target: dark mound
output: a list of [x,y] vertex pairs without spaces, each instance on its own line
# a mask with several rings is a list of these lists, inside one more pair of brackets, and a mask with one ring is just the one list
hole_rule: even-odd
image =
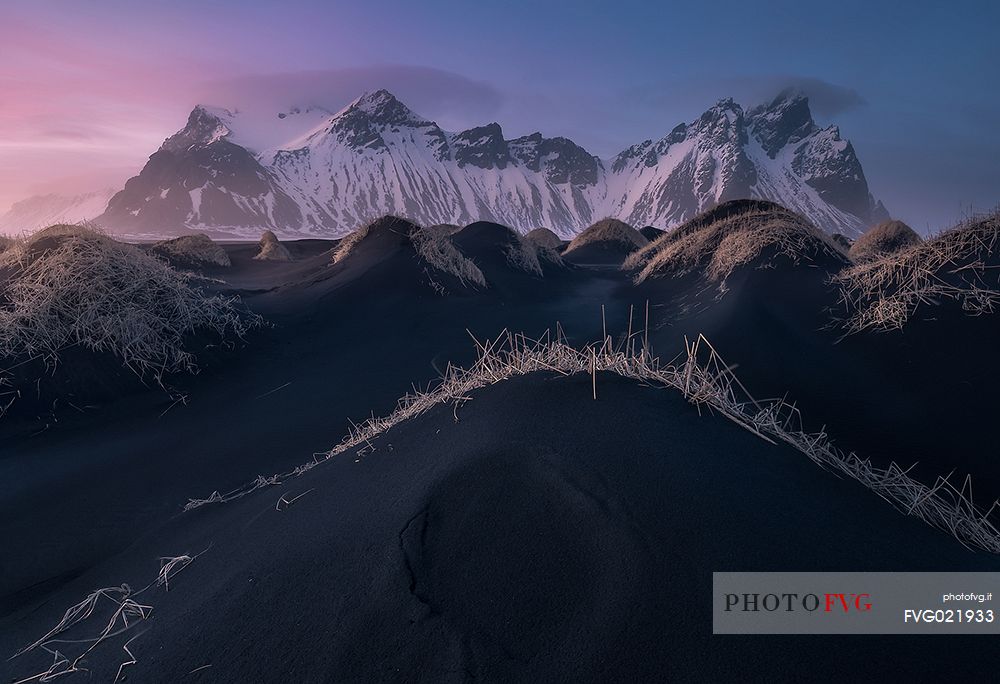
[[786,212],[790,211],[778,203],[762,199],[736,199],[724,202],[699,214],[681,226],[676,230],[694,230],[702,226],[747,214],[751,214],[782,211]]
[[667,231],[651,226],[645,226],[639,230],[640,234],[642,235],[651,242],[664,235]]
[[841,248],[845,253],[849,253],[854,241],[845,235],[838,233],[834,233],[830,236],[834,244]]
[[[984,444],[992,443],[991,416],[1000,412],[1000,399],[992,390],[1000,381],[1000,365],[993,363],[995,340],[1000,338],[1000,317],[989,311],[990,302],[1000,302],[985,290],[1000,290],[998,270],[988,265],[999,264],[997,223],[984,220],[885,258],[843,269],[830,281],[831,267],[803,261],[793,265],[786,256],[769,268],[738,268],[726,278],[724,296],[699,270],[682,277],[648,278],[630,296],[651,301],[652,339],[657,352],[667,357],[684,350],[677,340],[704,333],[735,367],[741,379],[762,396],[787,396],[802,408],[810,429],[819,431],[825,424],[838,445],[864,454],[884,466],[893,460],[906,465],[919,463],[913,474],[927,483],[956,469],[955,482],[971,473],[980,503],[987,508],[1000,493],[1000,467],[994,459],[984,458]],[[841,325],[852,320],[865,324],[852,328]],[[962,352],[955,354],[956,340],[961,340]]]
[[205,234],[193,234],[159,242],[149,248],[150,253],[167,260],[172,265],[179,268],[200,269],[216,267],[229,267],[231,263],[228,255],[223,248],[214,242]]
[[895,221],[882,224],[858,240],[850,255],[860,263],[838,275],[844,307],[842,314],[846,329],[853,332],[866,329],[883,330],[901,328],[920,310],[928,310],[933,317],[941,306],[959,305],[963,311],[977,315],[993,312],[1000,299],[1000,277],[997,270],[1000,265],[1000,213],[954,228],[925,243],[904,224]]
[[345,262],[349,256],[355,260],[374,261],[390,257],[399,251],[413,251],[413,236],[421,229],[416,224],[396,216],[384,216],[360,228],[344,237],[338,245],[333,257],[335,263]]
[[737,271],[748,268],[773,268],[785,265],[804,265],[817,266],[831,273],[840,270],[847,262],[843,254],[828,237],[799,215],[771,202],[747,200],[740,200],[722,204],[698,216],[633,254],[625,261],[624,268],[636,273],[636,281],[640,283],[652,278],[679,277],[696,274],[708,281],[722,284]]
[[526,295],[537,291],[539,279],[560,276],[565,269],[557,253],[553,250],[540,247],[508,227],[490,222],[480,221],[468,225],[449,238],[459,251],[481,268],[491,288],[497,288],[499,292],[517,295]]
[[[40,608],[0,623],[0,646],[10,653],[40,636],[93,588],[127,582],[138,590],[157,576],[161,556],[201,553],[164,587],[153,587],[135,600],[153,607],[152,617],[96,647],[85,662],[94,681],[112,681],[121,665],[125,641],[136,658],[125,670],[138,681],[663,681],[794,681],[808,671],[838,671],[848,650],[870,679],[970,678],[982,673],[983,659],[954,659],[955,648],[979,645],[976,639],[877,639],[834,636],[711,636],[712,571],[759,570],[1000,570],[997,558],[969,552],[949,537],[897,512],[858,485],[834,478],[788,447],[770,445],[721,418],[701,416],[679,396],[601,374],[594,402],[589,377],[527,376],[476,393],[457,413],[443,405],[373,441],[370,454],[335,459],[306,474],[234,502],[185,513],[77,579]],[[8,663],[17,678],[49,667],[52,656],[37,651]],[[69,643],[59,649],[71,656],[87,646]]]
[[54,421],[57,410],[72,408],[82,413],[93,404],[137,392],[145,382],[156,385],[166,382],[169,375],[198,370],[194,353],[240,338],[257,323],[231,299],[211,295],[159,259],[86,226],[52,226],[14,247],[17,267],[0,279],[0,415],[23,417],[37,422],[42,430]]
[[253,259],[260,261],[271,261],[284,262],[291,261],[293,257],[287,248],[279,242],[273,231],[268,230],[263,233],[259,242],[259,253]]
[[562,246],[564,241],[550,229],[544,228],[537,228],[527,233],[524,237],[541,247],[557,250]]
[[380,289],[387,288],[412,287],[417,282],[440,294],[457,292],[472,287],[485,287],[486,283],[481,271],[471,262],[460,254],[445,236],[424,231],[415,224],[397,217],[385,216],[359,229],[342,239],[332,254],[333,264],[329,272],[318,277],[329,286],[338,287],[348,283],[358,284],[363,279],[366,287]]
[[607,218],[593,224],[578,235],[571,241],[562,254],[565,260],[571,263],[601,265],[620,265],[628,255],[648,244],[648,239],[627,224],[616,219]]
[[873,227],[856,240],[850,248],[850,256],[855,262],[875,258],[903,250],[919,244],[924,241],[915,231],[906,224],[897,220],[888,220]]
[[461,230],[461,226],[447,223],[442,223],[426,227],[423,229],[433,233],[446,236],[451,235]]

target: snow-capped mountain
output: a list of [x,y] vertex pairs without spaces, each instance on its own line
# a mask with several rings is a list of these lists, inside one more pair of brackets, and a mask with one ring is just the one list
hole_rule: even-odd
[[884,217],[885,210],[871,198],[865,176],[850,143],[841,139],[837,127],[821,129],[813,122],[806,98],[789,92],[747,113],[731,100],[722,100],[694,122],[678,126],[664,138],[635,145],[609,160],[601,160],[566,138],[546,138],[538,133],[507,141],[497,122],[453,134],[415,113],[384,89],[364,95],[339,112],[294,109],[261,121],[243,113],[202,106],[194,108],[184,129],[167,139],[142,170],[109,203],[99,220],[113,229],[134,233],[173,233],[197,230],[255,238],[264,228],[286,236],[339,236],[375,217],[393,212],[425,225],[490,220],[524,230],[545,226],[569,238],[600,217],[615,216],[635,225],[672,226],[720,202],[739,197],[763,197],[805,214],[826,230],[854,235]]
[[60,223],[76,223],[96,218],[103,213],[115,190],[111,188],[107,188],[77,195],[48,194],[33,196],[15,203],[7,212],[0,216],[0,233],[12,233],[31,232],[37,229]]

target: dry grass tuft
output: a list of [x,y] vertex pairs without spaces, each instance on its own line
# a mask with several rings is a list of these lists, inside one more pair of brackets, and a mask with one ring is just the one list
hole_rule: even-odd
[[588,227],[573,239],[566,248],[564,254],[569,254],[574,251],[591,244],[602,242],[608,242],[620,244],[627,250],[641,249],[649,244],[648,239],[631,226],[624,222],[613,218],[605,218]]
[[332,254],[332,262],[336,264],[340,263],[352,254],[373,229],[374,223],[367,223],[343,237],[337,245]]
[[915,231],[906,224],[897,220],[887,220],[871,228],[860,237],[850,246],[849,255],[853,261],[858,262],[878,258],[884,255],[904,250],[921,243],[922,239]]
[[230,258],[223,248],[211,240],[206,234],[195,234],[162,241],[155,244],[150,248],[151,253],[164,258],[176,264],[188,267],[197,267],[208,265],[227,267],[231,266]]
[[[333,252],[333,264],[339,264],[355,252],[369,236],[374,236],[381,231],[389,231],[402,237],[428,266],[438,271],[458,278],[463,285],[471,284],[481,287],[486,287],[487,283],[484,275],[480,269],[457,249],[444,231],[423,229],[399,217],[387,216],[366,224],[344,237]],[[444,286],[437,285],[432,278],[431,282],[440,292]]]
[[626,259],[622,268],[637,272],[634,278],[637,284],[651,278],[683,276],[695,272],[703,272],[709,280],[722,283],[737,269],[758,260],[762,255],[770,257],[762,267],[769,265],[772,257],[780,255],[795,262],[813,261],[822,256],[834,257],[839,263],[845,261],[843,253],[827,236],[798,214],[769,203],[747,204],[747,208],[739,211],[722,213],[719,218],[708,220],[714,215],[712,210],[667,233]]
[[562,244],[562,239],[552,231],[546,228],[537,228],[526,233],[524,237],[537,246],[554,250],[558,249]]
[[844,311],[837,319],[849,334],[871,329],[878,330],[900,329],[907,323],[920,306],[932,305],[942,300],[957,301],[969,315],[991,314],[1000,301],[1000,254],[997,247],[1000,234],[1000,211],[984,217],[973,219],[936,237],[855,265],[839,273],[834,279],[840,290],[840,303]]
[[279,242],[273,231],[267,230],[262,235],[259,242],[259,253],[252,258],[262,261],[278,261],[283,262],[292,261],[292,256],[286,247]]
[[513,267],[541,278],[544,274],[540,260],[541,255],[553,263],[562,264],[562,259],[552,250],[544,250],[515,231],[511,230],[511,238],[504,251],[507,262]]
[[96,352],[110,351],[139,376],[159,379],[166,373],[197,370],[194,357],[185,347],[185,337],[198,331],[240,337],[259,323],[259,318],[239,313],[236,298],[209,296],[189,284],[189,278],[135,246],[116,241],[92,228],[78,226],[35,234],[9,251],[16,253],[10,278],[0,284],[0,360],[42,358],[51,365],[57,364],[61,350],[79,345]]
[[440,231],[418,230],[410,236],[418,255],[432,267],[437,270],[458,278],[464,284],[472,284],[482,288],[487,287],[487,282],[483,273],[475,263],[463,255],[454,245],[446,234]]
[[650,385],[680,391],[692,404],[712,410],[771,443],[785,442],[823,468],[859,481],[906,515],[913,515],[949,533],[965,545],[1000,554],[1000,533],[993,523],[997,502],[986,513],[977,508],[971,499],[971,484],[968,477],[959,490],[946,478],[939,478],[931,487],[917,481],[893,462],[887,469],[835,447],[825,432],[805,433],[798,409],[783,399],[755,401],[704,336],[686,345],[686,353],[665,364],[651,354],[644,342],[645,331],[631,332],[619,346],[613,346],[610,337],[579,349],[570,346],[559,330],[554,338],[547,333],[539,341],[506,332],[494,341],[477,342],[478,360],[467,370],[450,365],[438,383],[425,391],[415,391],[400,399],[395,410],[387,416],[373,417],[354,427],[341,443],[291,471],[268,478],[260,476],[254,482],[223,495],[217,492],[207,499],[191,499],[184,508],[188,510],[212,503],[223,503],[302,474],[342,453],[354,451],[360,456],[375,449],[373,441],[393,427],[442,404],[454,403],[456,408],[469,399],[469,392],[534,372],[553,372],[565,375],[584,373],[593,375],[596,395],[596,371],[606,371]]

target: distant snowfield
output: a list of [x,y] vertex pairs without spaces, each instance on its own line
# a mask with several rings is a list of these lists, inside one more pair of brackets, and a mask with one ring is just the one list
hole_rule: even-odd
[[34,231],[54,224],[67,223],[71,224],[94,219],[103,213],[110,199],[116,191],[111,187],[77,195],[46,194],[31,197],[16,203],[4,214],[0,217],[0,233],[15,234]]

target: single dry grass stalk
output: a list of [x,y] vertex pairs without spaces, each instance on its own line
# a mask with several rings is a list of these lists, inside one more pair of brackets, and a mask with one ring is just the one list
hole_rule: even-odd
[[679,390],[691,403],[718,413],[768,442],[786,443],[822,467],[860,482],[905,514],[916,516],[934,527],[950,533],[964,545],[1000,554],[1000,533],[994,525],[996,503],[985,513],[974,505],[970,479],[958,489],[945,477],[928,486],[908,476],[909,470],[892,463],[886,469],[834,446],[825,431],[806,433],[798,409],[783,399],[755,401],[709,342],[702,336],[686,344],[686,353],[664,364],[649,352],[644,331],[631,332],[616,346],[609,337],[580,349],[570,346],[559,328],[554,337],[548,333],[537,341],[518,334],[504,333],[494,341],[475,341],[479,358],[468,370],[450,365],[438,383],[424,391],[415,390],[400,399],[395,410],[386,416],[373,416],[359,425],[353,424],[349,433],[337,446],[290,471],[268,477],[261,476],[247,485],[224,494],[216,492],[206,499],[191,499],[185,506],[186,511],[211,503],[224,503],[300,475],[341,454],[352,451],[362,455],[375,450],[373,441],[395,426],[444,403],[463,404],[472,391],[535,372],[553,372],[563,375],[590,373],[596,398],[596,372],[609,372],[653,386]]
[[[133,591],[128,584],[94,590],[79,603],[67,609],[57,624],[38,640],[14,653],[8,661],[33,651],[41,650],[50,654],[53,660],[47,669],[16,681],[15,684],[25,684],[29,682],[47,682],[64,675],[88,671],[82,665],[86,658],[107,641],[132,629],[139,623],[149,618],[154,607],[137,601],[136,597],[157,586],[169,591],[169,581],[198,557],[207,552],[208,548],[197,554],[160,558],[161,568],[155,580],[139,591]],[[119,682],[125,668],[135,664],[137,660],[130,647],[139,634],[124,642],[122,649],[130,659],[121,663],[114,681]],[[69,631],[83,628],[96,621],[96,633],[78,638],[70,638]],[[68,652],[74,648],[79,650],[77,654],[65,655],[59,648]]]
[[839,287],[841,312],[836,315],[837,322],[850,334],[870,329],[883,331],[902,328],[921,306],[931,306],[942,300],[958,301],[965,312],[974,315],[993,313],[1000,301],[1000,255],[997,251],[1000,234],[1000,212],[983,217],[972,219],[933,238],[855,265],[840,272],[832,280]]

